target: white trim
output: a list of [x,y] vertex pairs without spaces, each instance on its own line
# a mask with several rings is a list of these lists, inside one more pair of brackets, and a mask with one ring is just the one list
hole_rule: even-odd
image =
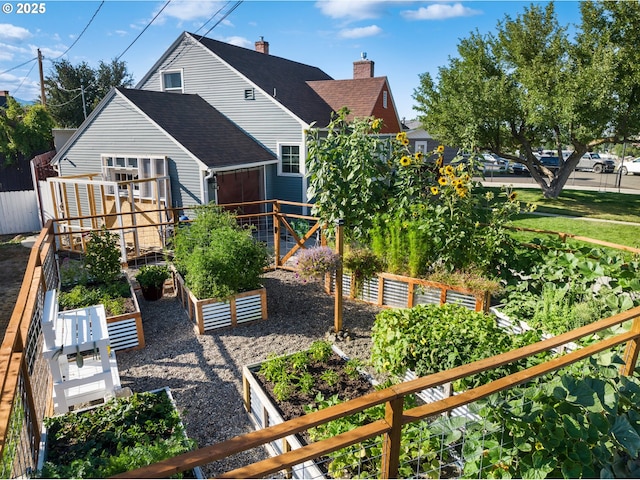
[[[161,91],[170,93],[177,92],[184,93],[185,89],[184,68],[175,68],[173,69],[159,70],[160,79]],[[175,87],[167,88],[165,85],[165,74],[173,74],[176,73],[180,73],[181,85],[179,88]]]
[[215,172],[225,172],[232,171],[240,169],[249,169],[254,168],[263,167],[267,165],[280,163],[278,159],[263,161],[249,164],[233,165],[221,167],[215,167]]
[[[303,154],[305,147],[304,143],[292,142],[277,142],[277,155],[278,159],[277,164],[277,172],[278,176],[295,177],[304,177],[304,173],[305,169],[303,164],[304,160]],[[297,146],[299,149],[299,161],[298,165],[299,171],[294,173],[292,172],[284,172],[282,168],[282,147],[289,146],[293,147]]]

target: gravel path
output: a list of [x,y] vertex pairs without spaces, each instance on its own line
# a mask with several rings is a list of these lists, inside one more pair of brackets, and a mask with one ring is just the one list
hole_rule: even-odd
[[[176,296],[166,296],[157,302],[147,302],[139,295],[146,345],[142,350],[116,353],[122,387],[129,387],[136,393],[169,386],[176,402],[189,436],[197,441],[199,446],[207,446],[254,430],[242,403],[242,366],[264,360],[271,353],[279,354],[292,353],[306,348],[314,341],[324,337],[333,326],[334,299],[326,294],[318,284],[300,282],[292,272],[278,270],[265,274],[264,282],[267,292],[268,320],[218,332],[208,332],[203,335],[196,335],[193,326]],[[368,361],[371,343],[370,333],[378,308],[367,304],[345,300],[344,304],[343,325],[351,334],[352,340],[337,344],[348,356]],[[266,458],[266,451],[261,448],[204,466],[203,473],[208,477]]]

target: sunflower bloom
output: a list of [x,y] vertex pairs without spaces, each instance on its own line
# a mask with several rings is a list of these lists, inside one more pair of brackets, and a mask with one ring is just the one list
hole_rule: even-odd
[[404,167],[406,167],[410,165],[411,164],[411,160],[410,157],[406,156],[402,156],[400,160],[400,165]]
[[454,174],[454,168],[450,165],[448,165],[444,167],[444,173],[449,176],[453,176]]
[[415,153],[415,157],[416,161],[421,162],[423,158],[423,153],[419,151]]
[[443,158],[444,157],[440,156],[436,159],[435,164],[437,168],[441,168],[443,165]]
[[433,185],[430,189],[432,195],[438,195],[439,191],[438,187],[434,186]]
[[401,141],[402,145],[404,146],[408,146],[410,142],[408,138],[405,136]]
[[371,128],[375,130],[379,128],[381,120],[377,118],[373,120],[371,124]]
[[508,200],[512,202],[516,200],[517,198],[517,193],[515,192],[509,193]]
[[446,148],[442,145],[439,145],[437,148],[437,153],[443,153],[445,149]]
[[461,186],[462,183],[460,179],[458,178],[454,178],[453,180],[452,178],[451,185],[454,185],[452,186],[457,187]]
[[397,141],[402,142],[406,139],[407,139],[407,136],[405,132],[399,132],[398,134],[397,132],[396,139]]
[[441,175],[438,179],[438,183],[442,186],[443,186],[447,185],[448,181],[446,177],[442,176]]
[[467,196],[468,192],[468,190],[464,187],[457,187],[456,190],[456,192],[460,198],[464,198]]

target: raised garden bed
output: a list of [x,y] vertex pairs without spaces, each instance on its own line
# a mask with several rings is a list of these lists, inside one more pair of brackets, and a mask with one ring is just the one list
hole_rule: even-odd
[[[103,478],[111,476],[192,450],[196,445],[187,437],[169,389],[165,388],[112,400],[103,405],[51,418],[45,420],[46,427],[42,435],[38,461],[38,471],[44,478]],[[196,468],[184,476],[194,478],[203,478],[200,468]]]
[[[379,273],[375,277],[365,280],[361,292],[351,292],[351,286],[354,280],[350,274],[345,273],[342,280],[343,296],[354,298],[382,307],[407,308],[420,304],[460,304],[472,310],[479,311],[488,311],[490,303],[490,294],[486,292],[476,292],[460,287],[451,286],[436,282],[388,273]],[[333,293],[335,289],[335,276],[327,277],[325,287],[328,293]]]
[[[264,373],[259,373],[264,362],[243,366],[243,384],[245,408],[257,430],[279,424],[285,421],[305,414],[304,407],[316,402],[318,394],[327,399],[337,394],[343,399],[352,398],[374,391],[374,382],[364,375],[349,375],[344,372],[346,357],[337,347],[333,346],[333,352],[327,360],[311,362],[306,370],[317,379],[326,371],[334,371],[340,377],[333,385],[321,380],[317,381],[314,389],[306,393],[299,386],[295,387],[288,398],[278,400],[277,386],[275,382],[266,379]],[[326,478],[326,472],[311,460],[295,466],[287,473],[294,478],[307,479]],[[305,444],[306,439],[297,435],[291,435],[282,442],[274,442],[266,446],[273,457],[289,450],[297,449]]]
[[239,325],[267,319],[267,311],[266,288],[262,288],[237,294],[225,299],[198,299],[187,287],[183,278],[178,272],[173,271],[174,286],[183,306],[189,317],[194,323],[197,334],[203,334],[207,331],[239,326]]

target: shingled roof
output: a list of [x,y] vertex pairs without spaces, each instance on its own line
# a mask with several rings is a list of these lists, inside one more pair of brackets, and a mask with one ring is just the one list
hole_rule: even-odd
[[118,87],[116,90],[135,105],[168,134],[207,166],[213,168],[248,165],[277,159],[274,155],[242,130],[198,95],[159,92]]
[[282,58],[233,45],[193,34],[185,33],[193,38],[247,78],[265,92],[271,95],[285,107],[305,122],[310,123],[315,121],[320,125],[326,125],[330,121],[332,109],[306,82],[313,81],[333,80],[330,76],[318,68]]

